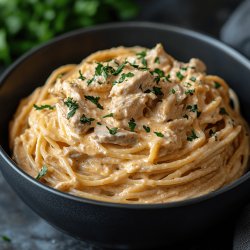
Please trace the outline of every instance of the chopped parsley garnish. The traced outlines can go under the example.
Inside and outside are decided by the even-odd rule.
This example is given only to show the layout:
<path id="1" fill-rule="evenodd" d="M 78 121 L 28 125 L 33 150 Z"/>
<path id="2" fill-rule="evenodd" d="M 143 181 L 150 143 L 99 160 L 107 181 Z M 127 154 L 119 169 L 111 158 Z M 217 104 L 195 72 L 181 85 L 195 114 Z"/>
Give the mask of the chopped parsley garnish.
<path id="1" fill-rule="evenodd" d="M 103 107 L 99 102 L 100 97 L 96 96 L 98 97 L 90 96 L 85 96 L 85 98 L 97 106 L 97 108 L 102 109 L 103 109 Z"/>
<path id="2" fill-rule="evenodd" d="M 102 125 L 102 123 L 98 122 L 97 121 L 97 125 Z"/>
<path id="3" fill-rule="evenodd" d="M 3 234 L 2 239 L 3 241 L 7 242 L 11 242 L 11 240 L 8 236 L 4 235 Z"/>
<path id="4" fill-rule="evenodd" d="M 118 129 L 117 127 L 111 128 L 110 129 L 107 125 L 106 127 L 111 135 L 115 135 L 117 133 Z"/>
<path id="5" fill-rule="evenodd" d="M 186 114 L 182 117 L 188 119 L 189 119 L 188 115 Z"/>
<path id="6" fill-rule="evenodd" d="M 165 77 L 165 81 L 166 80 L 171 83 L 170 76 L 170 74 L 169 74 Z"/>
<path id="7" fill-rule="evenodd" d="M 148 70 L 148 68 L 146 67 L 141 67 L 138 65 L 134 63 L 130 63 L 130 62 L 127 61 L 127 63 L 129 63 L 129 65 L 139 70 Z"/>
<path id="8" fill-rule="evenodd" d="M 42 167 L 37 176 L 36 175 L 36 180 L 39 180 L 47 174 L 48 169 L 46 165 L 42 166 Z"/>
<path id="9" fill-rule="evenodd" d="M 86 123 L 90 125 L 92 124 L 90 123 L 96 119 L 93 118 L 89 118 L 87 117 L 83 114 L 81 118 L 80 117 L 80 121 L 82 124 L 86 124 Z"/>
<path id="10" fill-rule="evenodd" d="M 196 134 L 194 129 L 192 129 L 191 135 L 187 136 L 187 140 L 189 141 L 193 141 L 195 139 L 199 138 Z"/>
<path id="11" fill-rule="evenodd" d="M 181 67 L 181 70 L 186 71 L 187 69 L 187 67 Z"/>
<path id="12" fill-rule="evenodd" d="M 191 78 L 190 76 L 190 80 L 194 82 L 196 81 L 196 77 L 192 76 Z"/>
<path id="13" fill-rule="evenodd" d="M 84 77 L 80 69 L 79 71 L 79 77 L 78 78 L 82 80 L 85 80 L 87 78 L 85 77 Z"/>
<path id="14" fill-rule="evenodd" d="M 140 59 L 141 59 L 141 63 L 146 67 L 147 67 L 147 63 L 146 58 L 145 60 L 146 54 L 148 52 L 144 51 L 140 51 L 142 52 L 136 53 L 136 54 L 139 60 Z"/>
<path id="15" fill-rule="evenodd" d="M 47 105 L 43 105 L 39 106 L 35 104 L 33 106 L 36 110 L 40 110 L 47 109 L 52 110 L 55 108 L 53 106 L 49 105 L 45 104 Z"/>
<path id="16" fill-rule="evenodd" d="M 217 89 L 221 87 L 221 84 L 217 82 L 214 82 L 214 87 Z"/>
<path id="17" fill-rule="evenodd" d="M 178 80 L 183 80 L 184 77 L 180 72 L 179 70 L 176 74 L 176 76 L 180 79 Z"/>
<path id="18" fill-rule="evenodd" d="M 157 87 L 153 87 L 153 88 L 152 92 L 156 95 L 163 95 L 163 93 L 161 89 L 163 88 Z"/>
<path id="19" fill-rule="evenodd" d="M 195 89 L 188 89 L 190 90 L 186 90 L 185 93 L 186 95 L 191 94 L 189 95 L 193 95 L 195 91 Z"/>
<path id="20" fill-rule="evenodd" d="M 221 107 L 219 113 L 222 115 L 229 115 L 225 108 L 223 107 Z"/>
<path id="21" fill-rule="evenodd" d="M 129 122 L 128 123 L 130 130 L 130 131 L 134 132 L 134 130 L 136 126 L 136 124 L 134 118 L 131 118 Z"/>
<path id="22" fill-rule="evenodd" d="M 154 61 L 154 63 L 155 63 L 159 64 L 160 62 L 159 57 L 156 57 Z"/>
<path id="23" fill-rule="evenodd" d="M 195 113 L 196 112 L 197 113 L 197 117 L 199 117 L 201 113 L 202 112 L 198 111 L 198 105 L 196 104 L 192 105 L 188 105 L 187 108 L 190 112 L 194 112 Z"/>
<path id="24" fill-rule="evenodd" d="M 127 78 L 133 77 L 135 75 L 131 72 L 127 72 L 129 73 L 122 73 L 122 74 L 119 80 L 114 82 L 113 85 L 115 85 L 117 83 L 121 83 Z"/>
<path id="25" fill-rule="evenodd" d="M 97 63 L 97 67 L 95 69 L 95 75 L 99 76 L 102 75 L 102 71 L 103 65 L 101 63 Z"/>
<path id="26" fill-rule="evenodd" d="M 79 106 L 76 101 L 73 100 L 73 98 L 68 97 L 66 101 L 64 103 L 69 109 L 70 110 L 68 114 L 67 115 L 67 119 L 68 119 L 74 116 L 74 115 L 76 111 L 79 107 Z"/>
<path id="27" fill-rule="evenodd" d="M 164 135 L 160 132 L 153 132 L 157 135 L 156 136 L 160 137 L 164 137 Z"/>
<path id="28" fill-rule="evenodd" d="M 148 133 L 150 132 L 150 127 L 149 127 L 145 125 L 143 125 L 144 130 Z"/>
<path id="29" fill-rule="evenodd" d="M 102 118 L 113 117 L 113 113 L 109 113 L 111 114 L 108 114 L 102 117 Z"/>
<path id="30" fill-rule="evenodd" d="M 121 73 L 123 69 L 125 66 L 126 62 L 124 63 L 119 66 L 118 67 L 115 72 L 111 73 L 115 76 L 116 76 Z"/>
<path id="31" fill-rule="evenodd" d="M 160 79 L 164 77 L 165 77 L 164 72 L 158 68 L 155 68 L 154 71 L 151 72 L 152 75 L 155 75 L 156 73 L 156 76 L 154 80 L 157 82 L 155 83 L 159 83 Z"/>
<path id="32" fill-rule="evenodd" d="M 88 86 L 89 85 L 93 82 L 94 78 L 95 77 L 92 78 L 88 80 L 87 81 Z"/>
<path id="33" fill-rule="evenodd" d="M 173 94 L 177 93 L 176 92 L 176 91 L 173 87 L 171 90 L 172 95 Z"/>

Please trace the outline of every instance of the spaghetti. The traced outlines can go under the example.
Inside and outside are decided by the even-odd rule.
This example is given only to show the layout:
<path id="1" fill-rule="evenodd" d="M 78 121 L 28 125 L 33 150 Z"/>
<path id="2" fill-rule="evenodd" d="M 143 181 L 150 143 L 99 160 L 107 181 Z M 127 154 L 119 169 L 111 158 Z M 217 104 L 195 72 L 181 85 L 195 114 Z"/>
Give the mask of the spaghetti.
<path id="1" fill-rule="evenodd" d="M 176 201 L 198 196 L 214 191 L 240 177 L 246 170 L 249 153 L 249 141 L 247 125 L 239 113 L 239 106 L 236 96 L 221 77 L 205 74 L 206 68 L 203 62 L 193 57 L 188 63 L 179 62 L 166 53 L 160 43 L 150 50 L 140 47 L 125 48 L 119 47 L 97 52 L 84 59 L 81 64 L 62 66 L 54 71 L 43 86 L 38 88 L 26 99 L 22 100 L 10 125 L 10 146 L 13 150 L 13 158 L 25 172 L 54 188 L 81 197 L 119 203 L 158 203 Z M 230 105 L 230 99 L 234 100 L 234 109 Z"/>

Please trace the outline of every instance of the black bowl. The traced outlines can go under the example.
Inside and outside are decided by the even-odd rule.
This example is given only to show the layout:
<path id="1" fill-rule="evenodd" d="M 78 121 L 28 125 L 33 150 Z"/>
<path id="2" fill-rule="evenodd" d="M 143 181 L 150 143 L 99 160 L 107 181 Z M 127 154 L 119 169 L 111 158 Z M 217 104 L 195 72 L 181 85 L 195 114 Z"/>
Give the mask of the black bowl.
<path id="1" fill-rule="evenodd" d="M 161 42 L 169 53 L 178 59 L 186 61 L 192 57 L 202 58 L 208 67 L 208 72 L 222 76 L 237 93 L 241 102 L 243 115 L 250 122 L 250 100 L 249 96 L 250 62 L 234 50 L 210 37 L 191 31 L 171 26 L 148 23 L 122 23 L 120 24 L 112 24 L 75 31 L 59 37 L 44 45 L 29 52 L 12 65 L 1 78 L 0 99 L 0 110 L 1 114 L 0 129 L 0 164 L 4 177 L 22 199 L 26 203 L 39 215 L 57 228 L 79 239 L 99 244 L 105 246 L 121 247 L 125 246 L 142 247 L 154 247 L 177 242 L 195 236 L 231 215 L 249 200 L 250 176 L 249 172 L 233 183 L 215 192 L 193 199 L 165 204 L 132 205 L 122 204 L 116 204 L 75 197 L 58 191 L 43 185 L 26 174 L 11 160 L 8 145 L 8 124 L 11 119 L 20 99 L 31 93 L 37 86 L 42 85 L 53 69 L 61 65 L 69 63 L 78 63 L 86 56 L 95 51 L 120 45 L 129 46 L 139 45 L 149 47 L 153 47 L 156 43 Z"/>

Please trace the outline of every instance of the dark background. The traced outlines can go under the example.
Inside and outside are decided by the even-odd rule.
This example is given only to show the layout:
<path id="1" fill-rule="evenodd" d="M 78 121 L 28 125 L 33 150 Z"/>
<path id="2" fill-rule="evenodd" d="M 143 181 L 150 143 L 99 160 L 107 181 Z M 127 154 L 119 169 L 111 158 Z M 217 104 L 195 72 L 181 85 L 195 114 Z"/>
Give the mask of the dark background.
<path id="1" fill-rule="evenodd" d="M 209 34 L 229 44 L 250 58 L 250 1 L 230 0 L 222 0 L 218 1 L 214 0 L 207 1 L 195 0 L 138 0 L 136 1 L 129 1 L 129 5 L 115 6 L 114 0 L 109 2 L 113 3 L 105 9 L 97 10 L 94 15 L 83 14 L 84 19 L 74 23 L 73 27 L 67 26 L 48 34 L 42 37 L 30 35 L 30 31 L 26 29 L 28 25 L 24 23 L 20 31 L 14 34 L 10 34 L 5 22 L 1 13 L 8 17 L 25 13 L 27 7 L 25 4 L 16 5 L 17 10 L 14 14 L 6 9 L 0 8 L 0 44 L 1 42 L 1 30 L 5 35 L 5 41 L 8 47 L 9 58 L 4 56 L 5 51 L 0 49 L 0 68 L 2 70 L 26 50 L 49 39 L 53 36 L 75 28 L 83 27 L 105 22 L 131 20 L 160 22 L 188 28 Z M 55 230 L 44 221 L 37 216 L 25 205 L 20 200 L 8 186 L 0 173 L 0 250 L 69 250 L 92 249 L 100 249 L 76 240 Z M 179 249 L 197 250 L 250 249 L 247 245 L 242 244 L 238 245 L 239 238 L 246 237 L 248 242 L 250 239 L 247 233 L 241 233 L 248 227 L 244 223 L 246 216 L 246 208 L 240 216 L 235 216 L 219 228 L 215 228 L 212 232 L 208 232 L 202 238 L 196 239 L 191 242 L 185 242 Z M 37 12 L 36 16 L 30 15 L 31 21 L 34 19 L 37 24 L 37 30 L 45 22 L 42 15 Z M 60 2 L 63 8 L 68 5 L 67 1 L 58 0 L 53 2 Z M 11 243 L 1 238 L 2 236 L 9 236 Z M 19 20 L 25 19 L 25 14 Z M 24 49 L 22 44 L 26 44 Z M 1 61 L 1 57 L 6 59 Z M 52 9 L 56 7 L 51 6 Z M 69 12 L 73 10 L 68 9 Z"/>

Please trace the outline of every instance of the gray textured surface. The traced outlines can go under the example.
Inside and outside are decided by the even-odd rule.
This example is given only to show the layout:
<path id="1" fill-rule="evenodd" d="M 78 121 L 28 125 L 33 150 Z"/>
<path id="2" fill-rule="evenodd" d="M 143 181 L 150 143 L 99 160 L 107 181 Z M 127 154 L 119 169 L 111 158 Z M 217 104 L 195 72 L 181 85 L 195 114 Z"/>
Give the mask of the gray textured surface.
<path id="1" fill-rule="evenodd" d="M 0 250 L 92 250 L 97 249 L 59 232 L 49 225 L 30 210 L 17 196 L 8 185 L 0 172 Z M 11 239 L 10 243 L 6 242 L 2 239 L 3 234 Z"/>

